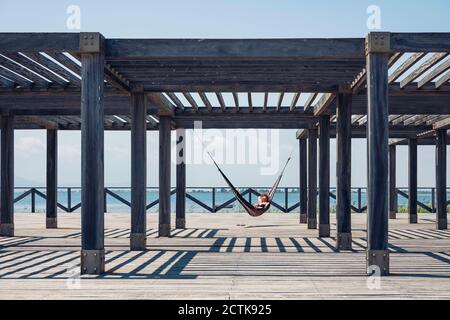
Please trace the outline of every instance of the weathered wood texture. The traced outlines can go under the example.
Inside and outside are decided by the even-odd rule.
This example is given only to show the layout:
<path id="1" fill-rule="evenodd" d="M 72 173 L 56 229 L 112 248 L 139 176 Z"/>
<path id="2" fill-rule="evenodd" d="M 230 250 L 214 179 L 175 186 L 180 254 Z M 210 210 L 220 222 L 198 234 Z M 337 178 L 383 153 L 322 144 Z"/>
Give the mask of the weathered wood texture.
<path id="1" fill-rule="evenodd" d="M 82 81 L 81 104 L 81 154 L 81 182 L 82 186 L 81 193 L 82 247 L 82 272 L 96 274 L 101 273 L 104 269 L 104 261 L 99 260 L 91 263 L 91 259 L 101 258 L 104 247 L 104 136 L 103 119 L 104 115 L 103 108 L 104 56 L 100 53 L 82 54 Z M 94 258 L 90 256 L 91 252 L 96 257 Z"/>
<path id="2" fill-rule="evenodd" d="M 330 123 L 330 116 L 321 116 L 319 123 L 319 237 L 330 237 L 330 197 L 329 193 L 330 185 L 330 137 L 329 133 Z"/>
<path id="3" fill-rule="evenodd" d="M 447 217 L 447 181 L 446 177 L 447 171 L 447 135 L 446 129 L 440 129 L 436 131 L 436 157 L 435 161 L 436 183 L 436 229 L 441 230 L 447 229 L 448 222 Z"/>
<path id="4" fill-rule="evenodd" d="M 337 223 L 337 237 L 336 235 L 337 247 L 341 250 L 350 250 L 352 247 L 351 220 L 351 119 L 352 97 L 350 94 L 339 93 L 337 98 L 336 121 L 336 144 L 337 148 L 336 157 L 336 201 Z"/>
<path id="5" fill-rule="evenodd" d="M 46 170 L 46 224 L 47 228 L 57 228 L 57 185 L 58 185 L 57 173 L 58 143 L 58 134 L 57 130 L 52 129 L 47 131 L 47 147 Z"/>
<path id="6" fill-rule="evenodd" d="M 0 198 L 1 202 L 0 207 L 0 235 L 5 236 L 14 236 L 14 120 L 15 122 L 14 116 L 3 115 L 1 118 L 1 136 L 0 155 L 1 159 L 0 172 L 0 188 L 1 194 Z"/>
<path id="7" fill-rule="evenodd" d="M 158 238 L 158 216 L 148 213 L 149 250 L 145 252 L 128 251 L 129 233 L 129 213 L 108 213 L 105 218 L 106 273 L 100 277 L 81 276 L 75 271 L 79 265 L 78 251 L 80 247 L 80 216 L 76 213 L 60 215 L 60 223 L 65 227 L 57 230 L 47 230 L 41 226 L 46 213 L 16 213 L 17 235 L 13 238 L 0 236 L 0 299 L 7 299 L 193 299 L 342 299 L 450 299 L 449 230 L 435 230 L 433 214 L 419 214 L 420 224 L 409 225 L 407 214 L 399 213 L 398 219 L 390 221 L 389 235 L 392 272 L 390 276 L 382 279 L 380 289 L 372 289 L 366 285 L 371 282 L 365 274 L 366 214 L 354 214 L 352 218 L 355 247 L 353 251 L 337 253 L 334 241 L 330 238 L 317 238 L 317 230 L 308 230 L 305 225 L 298 225 L 297 214 L 271 213 L 255 219 L 241 213 L 190 214 L 190 222 L 196 227 L 183 230 L 171 229 L 171 238 Z M 335 215 L 331 214 L 332 235 L 335 233 Z"/>
<path id="8" fill-rule="evenodd" d="M 410 223 L 417 223 L 417 139 L 411 138 L 408 141 L 408 207 L 409 217 Z"/>
<path id="9" fill-rule="evenodd" d="M 185 229 L 186 225 L 186 159 L 186 133 L 185 129 L 177 129 L 176 132 L 176 173 L 176 229 Z"/>
<path id="10" fill-rule="evenodd" d="M 317 129 L 309 129 L 308 132 L 308 186 L 307 209 L 307 223 L 309 229 L 317 229 L 317 139 L 318 133 Z"/>
<path id="11" fill-rule="evenodd" d="M 398 199 L 396 187 L 396 145 L 389 145 L 389 219 L 395 219 L 396 217 L 398 207 L 397 203 Z"/>
<path id="12" fill-rule="evenodd" d="M 131 234 L 130 243 L 131 249 L 138 250 L 145 250 L 146 244 L 146 236 L 145 232 L 146 228 L 147 182 L 147 126 L 146 122 L 147 106 L 145 92 L 133 92 L 131 95 Z"/>
<path id="13" fill-rule="evenodd" d="M 387 251 L 388 245 L 388 138 L 389 134 L 388 123 L 388 54 L 382 53 L 368 53 L 367 58 L 367 64 L 368 110 L 367 140 L 368 156 L 368 186 L 367 209 L 368 213 L 367 226 L 367 264 L 368 268 L 374 266 L 378 269 L 383 276 L 389 273 L 389 255 Z"/>
<path id="14" fill-rule="evenodd" d="M 171 211 L 170 200 L 171 166 L 171 117 L 161 115 L 159 125 L 159 236 L 166 237 L 170 236 L 171 221 L 170 220 L 170 209 Z"/>
<path id="15" fill-rule="evenodd" d="M 300 138 L 299 141 L 299 176 L 300 186 L 299 190 L 300 208 L 300 223 L 307 223 L 307 211 L 308 203 L 307 199 L 308 193 L 307 188 L 308 190 L 308 185 L 307 181 L 308 177 L 307 171 L 308 172 L 307 140 L 308 139 Z"/>

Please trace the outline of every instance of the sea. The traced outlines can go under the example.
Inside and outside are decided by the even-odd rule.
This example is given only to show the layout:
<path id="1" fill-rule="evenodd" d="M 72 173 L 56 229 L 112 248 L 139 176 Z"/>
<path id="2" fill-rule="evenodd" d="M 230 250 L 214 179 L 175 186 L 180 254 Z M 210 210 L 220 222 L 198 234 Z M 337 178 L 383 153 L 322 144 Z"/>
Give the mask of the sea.
<path id="1" fill-rule="evenodd" d="M 274 202 L 283 207 L 291 207 L 296 205 L 299 201 L 299 188 L 294 188 L 284 187 L 278 189 L 274 197 Z M 58 201 L 63 207 L 74 207 L 81 202 L 81 189 L 73 186 L 69 189 L 64 187 L 58 189 Z M 213 207 L 213 188 L 187 188 L 187 193 L 191 196 L 200 201 L 209 207 Z M 106 212 L 117 213 L 130 211 L 130 207 L 111 195 L 107 194 L 106 199 Z M 352 205 L 358 208 L 359 204 L 362 208 L 366 205 L 367 193 L 365 188 L 353 188 L 351 200 Z M 215 205 L 219 206 L 229 200 L 234 198 L 232 193 L 228 188 L 215 188 Z M 32 196 L 29 195 L 15 203 L 15 212 L 31 212 L 32 208 Z M 432 188 L 418 188 L 418 201 L 430 207 L 432 206 Z M 190 199 L 186 199 L 186 213 L 209 213 L 209 211 Z M 112 187 L 107 189 L 122 199 L 130 202 L 131 192 L 129 188 L 120 188 Z M 35 212 L 45 212 L 45 200 L 37 192 L 35 195 Z M 235 201 L 219 211 L 221 212 L 244 212 L 243 208 Z M 158 199 L 158 192 L 157 188 L 150 188 L 147 192 L 147 203 L 149 204 Z M 406 197 L 398 194 L 398 207 L 406 207 L 408 201 Z M 15 199 L 31 188 L 16 188 L 14 195 Z M 336 201 L 330 196 L 330 207 L 332 212 L 334 212 Z M 257 202 L 257 198 L 254 194 L 250 197 L 247 193 L 246 198 L 253 203 Z M 171 206 L 173 212 L 175 209 L 175 193 L 171 197 Z M 158 212 L 158 205 L 156 204 L 147 210 L 149 212 Z M 268 191 L 267 189 L 261 188 L 252 188 L 260 193 Z M 274 212 L 281 211 L 273 205 L 270 210 Z M 45 188 L 34 188 L 38 191 L 45 194 Z M 408 188 L 398 188 L 406 193 Z M 70 192 L 70 206 L 68 203 L 68 195 Z M 299 208 L 295 208 L 291 212 L 298 212 Z M 241 193 L 248 188 L 240 188 Z M 330 192 L 335 194 L 335 190 L 331 188 Z M 80 212 L 79 208 L 73 212 Z M 449 192 L 446 197 L 449 198 Z"/>

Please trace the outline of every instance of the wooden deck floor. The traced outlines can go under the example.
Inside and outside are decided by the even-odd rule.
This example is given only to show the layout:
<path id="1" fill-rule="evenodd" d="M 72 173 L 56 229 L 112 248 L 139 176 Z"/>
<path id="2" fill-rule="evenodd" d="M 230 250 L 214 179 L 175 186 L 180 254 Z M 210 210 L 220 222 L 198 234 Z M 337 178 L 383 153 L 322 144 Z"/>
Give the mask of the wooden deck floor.
<path id="1" fill-rule="evenodd" d="M 172 230 L 172 238 L 157 238 L 156 219 L 154 214 L 148 216 L 148 252 L 132 252 L 128 250 L 129 214 L 107 214 L 105 234 L 107 273 L 100 277 L 86 276 L 79 278 L 80 222 L 79 214 L 59 214 L 59 230 L 46 230 L 44 214 L 16 214 L 16 238 L 0 238 L 0 299 L 78 299 L 119 299 L 324 299 L 380 298 L 395 299 L 450 298 L 450 231 L 435 231 L 433 215 L 421 214 L 418 225 L 408 225 L 406 215 L 399 214 L 399 219 L 390 221 L 391 276 L 381 279 L 381 289 L 369 289 L 365 272 L 365 214 L 352 215 L 353 222 L 354 252 L 335 252 L 335 238 L 317 238 L 317 232 L 297 223 L 298 214 L 268 214 L 259 218 L 252 218 L 242 214 L 188 214 L 188 230 Z M 331 234 L 335 235 L 334 216 Z"/>

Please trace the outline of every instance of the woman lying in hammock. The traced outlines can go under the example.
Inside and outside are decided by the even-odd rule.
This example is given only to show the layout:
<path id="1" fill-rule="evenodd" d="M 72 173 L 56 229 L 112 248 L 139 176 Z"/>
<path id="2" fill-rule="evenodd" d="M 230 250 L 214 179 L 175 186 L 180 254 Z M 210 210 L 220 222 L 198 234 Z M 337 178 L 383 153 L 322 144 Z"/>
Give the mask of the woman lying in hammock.
<path id="1" fill-rule="evenodd" d="M 262 193 L 258 198 L 258 202 L 255 206 L 256 209 L 260 210 L 264 209 L 270 205 L 269 197 L 267 193 Z"/>

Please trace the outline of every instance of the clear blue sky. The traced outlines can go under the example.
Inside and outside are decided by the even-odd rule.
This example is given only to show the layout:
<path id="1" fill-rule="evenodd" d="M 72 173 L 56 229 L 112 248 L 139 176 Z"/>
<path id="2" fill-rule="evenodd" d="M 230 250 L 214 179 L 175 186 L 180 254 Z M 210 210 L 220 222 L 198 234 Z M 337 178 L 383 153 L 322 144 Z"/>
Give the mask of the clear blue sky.
<path id="1" fill-rule="evenodd" d="M 368 33 L 366 22 L 368 17 L 366 10 L 369 5 L 380 6 L 382 29 L 390 31 L 417 32 L 450 32 L 450 2 L 442 0 L 414 1 L 399 0 L 395 1 L 365 1 L 361 0 L 333 1 L 316 0 L 312 1 L 293 0 L 289 1 L 241 0 L 175 1 L 171 0 L 159 1 L 60 1 L 41 0 L 36 2 L 0 1 L 0 32 L 23 32 L 39 31 L 44 32 L 67 32 L 66 23 L 68 16 L 66 10 L 69 5 L 79 5 L 81 9 L 81 31 L 98 31 L 109 37 L 149 38 L 268 38 L 315 37 L 363 37 Z M 29 180 L 43 184 L 45 180 L 45 131 L 16 131 L 16 156 L 15 169 L 17 181 Z M 129 185 L 130 156 L 129 132 L 107 132 L 105 138 L 105 167 L 106 185 Z M 60 132 L 59 185 L 78 185 L 80 178 L 80 134 L 72 132 Z M 274 177 L 260 175 L 258 165 L 234 165 L 225 167 L 237 185 L 270 185 Z M 283 185 L 298 186 L 297 143 L 293 129 L 280 132 L 281 153 L 280 162 L 287 157 L 290 151 L 294 149 L 294 159 L 287 172 Z M 352 171 L 353 186 L 366 185 L 365 151 L 365 141 L 356 139 L 353 144 Z M 434 185 L 434 147 L 419 147 L 419 185 Z M 189 166 L 188 171 L 188 185 L 224 185 L 212 166 Z M 157 150 L 157 133 L 148 133 L 148 185 L 156 185 L 158 172 L 157 157 L 151 150 Z M 398 168 L 399 185 L 407 185 L 406 175 L 407 165 Z M 400 147 L 398 163 L 406 163 L 406 147 Z M 331 181 L 335 185 L 334 151 L 332 152 Z M 336 149 L 333 141 L 330 148 Z"/>

